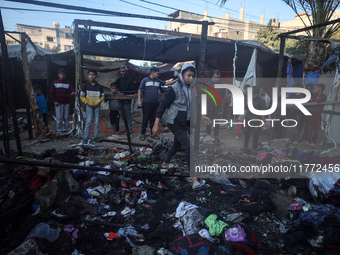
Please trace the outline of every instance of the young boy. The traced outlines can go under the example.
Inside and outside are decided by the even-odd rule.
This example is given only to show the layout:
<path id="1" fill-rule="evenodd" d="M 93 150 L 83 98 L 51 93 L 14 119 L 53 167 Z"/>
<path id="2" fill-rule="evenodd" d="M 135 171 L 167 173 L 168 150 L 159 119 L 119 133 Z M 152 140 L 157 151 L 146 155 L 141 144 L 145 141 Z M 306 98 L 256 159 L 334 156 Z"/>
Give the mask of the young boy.
<path id="1" fill-rule="evenodd" d="M 166 117 L 169 129 L 170 129 L 174 136 L 174 142 L 172 148 L 168 151 L 167 155 L 162 164 L 162 168 L 167 168 L 169 165 L 172 158 L 182 147 L 185 151 L 185 159 L 190 171 L 190 140 L 188 134 L 188 130 L 190 127 L 190 103 L 191 95 L 194 96 L 193 83 L 196 72 L 195 67 L 189 63 L 185 63 L 182 68 L 180 79 L 166 90 L 163 100 L 158 108 L 155 122 L 152 130 L 153 136 L 158 134 L 160 120 L 167 109 Z M 202 187 L 195 176 L 192 180 L 192 187 L 194 191 Z M 205 116 L 201 116 L 206 125 L 211 124 L 211 120 Z"/>
<path id="2" fill-rule="evenodd" d="M 120 108 L 120 104 L 119 100 L 115 99 L 109 99 L 104 101 L 109 101 L 110 119 L 111 125 L 113 132 L 113 134 L 115 134 L 119 132 L 119 124 L 120 114 L 119 112 Z M 110 85 L 110 89 L 111 91 L 106 94 L 109 95 L 118 95 L 121 93 L 118 91 L 118 87 L 116 83 L 114 82 L 113 81 Z"/>
<path id="3" fill-rule="evenodd" d="M 145 141 L 145 135 L 148 122 L 150 122 L 150 130 L 152 130 L 155 121 L 158 104 L 158 93 L 161 86 L 174 84 L 178 80 L 174 80 L 170 82 L 166 82 L 158 79 L 159 73 L 159 69 L 156 67 L 152 67 L 150 70 L 150 75 L 142 80 L 138 92 L 138 106 L 142 108 L 143 114 L 142 127 L 140 139 L 141 141 Z M 158 140 L 161 138 L 156 134 L 150 137 Z M 143 102 L 142 104 L 141 96 L 143 93 Z"/>
<path id="4" fill-rule="evenodd" d="M 47 128 L 48 126 L 47 115 L 48 111 L 46 99 L 44 95 L 42 93 L 42 89 L 40 85 L 34 85 L 35 98 L 38 106 L 43 117 L 44 122 L 46 126 Z"/>
<path id="5" fill-rule="evenodd" d="M 305 144 L 306 146 L 315 147 L 317 140 L 321 122 L 321 113 L 319 112 L 315 112 L 311 111 L 312 115 L 311 116 L 307 116 L 307 140 Z M 324 102 L 327 100 L 326 96 L 323 92 L 325 88 L 325 85 L 321 83 L 317 84 L 316 84 L 314 91 L 316 92 L 312 95 L 311 100 L 308 102 L 315 102 L 319 103 Z M 321 109 L 321 111 L 324 107 L 324 105 L 318 105 L 320 106 L 315 106 L 312 108 L 317 109 Z"/>
<path id="6" fill-rule="evenodd" d="M 94 118 L 94 141 L 99 144 L 100 140 L 98 137 L 99 130 L 100 112 L 100 107 L 101 103 L 104 99 L 104 95 L 103 90 L 100 84 L 96 80 L 97 75 L 97 71 L 93 70 L 88 70 L 88 80 L 83 86 L 82 90 L 80 94 L 80 98 L 86 106 L 86 120 L 83 143 L 85 144 L 88 142 L 89 138 L 90 129 L 92 124 L 92 118 Z"/>
<path id="7" fill-rule="evenodd" d="M 62 68 L 58 70 L 58 80 L 53 81 L 50 94 L 52 101 L 54 102 L 57 122 L 57 127 L 56 125 L 57 132 L 66 132 L 70 131 L 69 118 L 69 107 L 70 95 L 75 95 L 75 90 L 71 83 L 66 80 L 66 69 Z M 64 121 L 64 126 L 62 125 Z"/>

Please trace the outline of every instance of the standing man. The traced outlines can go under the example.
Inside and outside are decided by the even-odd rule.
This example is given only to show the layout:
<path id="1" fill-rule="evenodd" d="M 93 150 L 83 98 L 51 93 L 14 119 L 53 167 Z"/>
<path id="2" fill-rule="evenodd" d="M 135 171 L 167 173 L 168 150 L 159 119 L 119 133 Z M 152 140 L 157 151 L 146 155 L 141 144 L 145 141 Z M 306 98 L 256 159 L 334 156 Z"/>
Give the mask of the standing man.
<path id="1" fill-rule="evenodd" d="M 117 81 L 118 88 L 121 94 L 134 94 L 134 82 L 132 78 L 132 77 L 127 74 L 128 70 L 127 66 L 123 64 L 120 68 L 120 77 Z M 129 131 L 131 134 L 132 130 L 131 107 L 131 99 L 125 99 L 121 102 L 123 105 L 125 114 L 128 124 Z M 123 133 L 127 132 L 126 131 L 125 129 L 122 133 Z"/>
<path id="2" fill-rule="evenodd" d="M 159 75 L 159 69 L 156 67 L 152 67 L 150 70 L 150 75 L 142 80 L 138 92 L 138 107 L 142 107 L 143 115 L 142 127 L 140 139 L 141 141 L 145 141 L 145 134 L 148 122 L 150 122 L 150 131 L 152 131 L 153 126 L 155 122 L 157 109 L 158 109 L 158 93 L 160 89 L 161 91 L 161 86 L 174 84 L 178 79 L 168 82 L 163 81 L 158 79 Z M 158 140 L 161 138 L 156 134 L 154 134 L 150 137 Z M 143 93 L 143 102 L 142 104 L 141 96 Z"/>
<path id="3" fill-rule="evenodd" d="M 104 99 L 104 93 L 102 88 L 100 84 L 96 80 L 97 75 L 97 71 L 93 70 L 88 70 L 88 81 L 84 84 L 80 94 L 80 98 L 86 106 L 86 120 L 83 143 L 86 144 L 89 139 L 89 135 L 92 123 L 92 118 L 94 118 L 94 140 L 96 143 L 100 142 L 98 135 L 99 131 L 100 111 L 100 107 L 101 103 Z"/>

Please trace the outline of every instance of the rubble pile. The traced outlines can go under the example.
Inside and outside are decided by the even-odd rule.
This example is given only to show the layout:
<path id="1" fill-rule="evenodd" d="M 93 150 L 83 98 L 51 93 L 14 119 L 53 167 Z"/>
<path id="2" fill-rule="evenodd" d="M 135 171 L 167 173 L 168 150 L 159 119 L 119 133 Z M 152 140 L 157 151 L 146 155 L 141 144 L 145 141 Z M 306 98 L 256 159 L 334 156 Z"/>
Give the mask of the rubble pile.
<path id="1" fill-rule="evenodd" d="M 320 181 L 317 176 L 309 179 L 246 179 L 228 179 L 226 175 L 214 175 L 209 179 L 203 180 L 204 185 L 202 189 L 193 191 L 188 171 L 184 162 L 184 154 L 177 154 L 168 169 L 160 169 L 162 158 L 171 145 L 170 141 L 163 139 L 161 143 L 139 148 L 132 155 L 125 147 L 85 146 L 77 145 L 61 154 L 52 149 L 38 155 L 33 153 L 16 159 L 28 162 L 44 162 L 53 164 L 48 166 L 36 166 L 32 164 L 0 164 L 0 219 L 1 225 L 0 254 L 153 254 L 336 254 L 340 248 L 340 184 L 339 175 L 335 174 L 326 181 Z M 209 153 L 216 153 L 217 163 L 250 164 L 264 164 L 290 161 L 299 164 L 307 162 L 321 162 L 328 165 L 339 161 L 339 157 L 325 159 L 317 157 L 316 153 L 299 152 L 285 144 L 282 148 L 274 148 L 274 141 L 270 144 L 264 144 L 257 156 L 225 150 L 214 150 L 207 146 L 201 152 L 201 163 L 207 163 Z M 61 163 L 68 165 L 64 168 L 53 166 Z M 219 153 L 223 152 L 223 158 Z"/>

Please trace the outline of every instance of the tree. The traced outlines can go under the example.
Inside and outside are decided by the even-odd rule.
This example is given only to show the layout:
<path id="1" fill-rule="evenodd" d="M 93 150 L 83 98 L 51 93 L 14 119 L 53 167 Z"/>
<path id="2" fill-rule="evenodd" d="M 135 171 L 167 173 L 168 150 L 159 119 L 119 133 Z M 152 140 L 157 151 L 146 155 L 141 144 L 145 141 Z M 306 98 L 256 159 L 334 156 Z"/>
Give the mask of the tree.
<path id="1" fill-rule="evenodd" d="M 275 51 L 279 51 L 280 45 L 280 40 L 278 36 L 282 32 L 275 28 L 270 26 L 267 26 L 262 28 L 258 30 L 255 41 L 256 40 L 262 43 L 269 48 Z M 297 40 L 291 39 L 287 39 L 286 43 L 285 52 L 289 54 L 290 54 L 299 59 L 305 59 L 305 54 L 307 50 L 306 44 L 305 42 L 301 42 Z"/>
<path id="2" fill-rule="evenodd" d="M 338 0 L 281 0 L 284 2 L 296 13 L 304 25 L 306 27 L 315 25 L 327 22 L 333 19 L 335 10 L 339 7 L 340 1 Z M 316 41 L 309 41 L 308 48 L 307 57 L 304 64 L 304 72 L 308 73 L 311 72 L 318 72 L 323 64 L 327 57 L 328 51 L 328 44 Z M 332 37 L 340 27 L 340 23 L 336 23 L 331 25 L 321 27 L 306 31 L 308 36 L 319 37 L 327 38 L 328 39 Z M 308 14 L 307 17 L 308 22 L 305 22 L 299 14 L 301 10 Z"/>
<path id="3" fill-rule="evenodd" d="M 270 26 L 266 26 L 257 31 L 256 40 L 262 43 L 269 48 L 273 50 L 278 51 L 280 47 L 280 40 L 277 36 L 281 33 L 279 31 Z"/>
<path id="4" fill-rule="evenodd" d="M 281 0 L 285 3 L 292 8 L 292 9 L 298 16 L 302 22 L 305 27 L 316 25 L 322 23 L 327 22 L 333 19 L 335 11 L 340 5 L 340 0 Z M 327 50 L 328 44 L 315 41 L 309 41 L 307 55 L 305 62 L 304 69 L 305 72 L 318 72 L 327 57 Z M 319 37 L 327 38 L 328 39 L 332 37 L 340 27 L 340 23 L 336 23 L 331 25 L 318 28 L 306 31 L 308 36 Z M 307 23 L 299 14 L 304 11 L 307 15 Z M 219 0 L 220 4 L 223 5 L 226 3 L 226 0 Z"/>

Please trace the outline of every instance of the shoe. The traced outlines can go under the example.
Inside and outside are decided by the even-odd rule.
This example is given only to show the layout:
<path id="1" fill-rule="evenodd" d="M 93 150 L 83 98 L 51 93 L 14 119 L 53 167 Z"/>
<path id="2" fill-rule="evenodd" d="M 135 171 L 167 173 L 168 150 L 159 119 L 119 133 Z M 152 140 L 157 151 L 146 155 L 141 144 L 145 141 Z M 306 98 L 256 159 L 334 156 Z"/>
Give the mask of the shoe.
<path id="1" fill-rule="evenodd" d="M 160 140 L 160 137 L 157 135 L 151 135 L 151 139 L 152 138 L 156 140 Z"/>
<path id="2" fill-rule="evenodd" d="M 145 135 L 143 134 L 140 135 L 140 140 L 143 141 L 145 140 Z"/>
<path id="3" fill-rule="evenodd" d="M 82 143 L 84 144 L 84 145 L 88 143 L 88 140 L 86 139 L 84 139 Z"/>
<path id="4" fill-rule="evenodd" d="M 306 143 L 303 145 L 308 146 L 310 145 L 309 142 L 304 142 Z"/>
<path id="5" fill-rule="evenodd" d="M 197 191 L 202 189 L 202 186 L 197 180 L 192 186 L 193 191 Z"/>
<path id="6" fill-rule="evenodd" d="M 235 139 L 238 140 L 239 140 L 239 136 L 235 136 Z"/>
<path id="7" fill-rule="evenodd" d="M 299 142 L 295 141 L 291 144 L 294 146 L 298 145 L 298 143 Z"/>
<path id="8" fill-rule="evenodd" d="M 317 146 L 313 143 L 310 143 L 309 145 L 310 147 L 314 147 Z"/>
<path id="9" fill-rule="evenodd" d="M 162 130 L 163 133 L 168 132 L 171 130 L 168 128 L 166 128 Z"/>
<path id="10" fill-rule="evenodd" d="M 100 143 L 101 141 L 101 139 L 97 137 L 95 138 L 94 139 L 95 144 L 96 143 Z"/>

